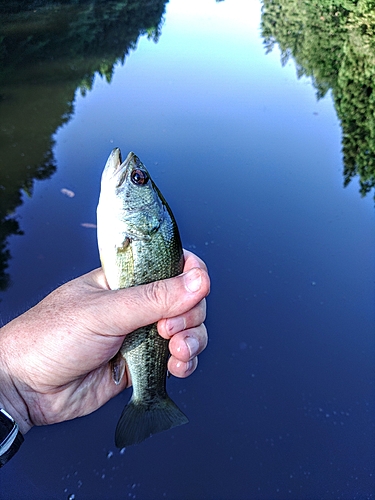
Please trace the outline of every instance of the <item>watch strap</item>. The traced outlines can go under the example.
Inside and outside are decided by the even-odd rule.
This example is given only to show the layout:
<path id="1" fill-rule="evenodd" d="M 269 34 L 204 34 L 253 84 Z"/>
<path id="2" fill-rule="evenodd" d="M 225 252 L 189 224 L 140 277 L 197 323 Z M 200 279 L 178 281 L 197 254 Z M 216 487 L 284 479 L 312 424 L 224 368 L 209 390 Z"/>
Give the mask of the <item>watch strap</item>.
<path id="1" fill-rule="evenodd" d="M 8 462 L 14 455 L 17 452 L 24 440 L 23 436 L 19 430 L 18 424 L 14 420 L 4 409 L 0 409 L 0 468 Z"/>
<path id="2" fill-rule="evenodd" d="M 16 437 L 9 449 L 2 455 L 0 457 L 0 468 L 4 466 L 15 454 L 17 452 L 24 440 L 24 438 L 20 431 L 18 430 Z"/>

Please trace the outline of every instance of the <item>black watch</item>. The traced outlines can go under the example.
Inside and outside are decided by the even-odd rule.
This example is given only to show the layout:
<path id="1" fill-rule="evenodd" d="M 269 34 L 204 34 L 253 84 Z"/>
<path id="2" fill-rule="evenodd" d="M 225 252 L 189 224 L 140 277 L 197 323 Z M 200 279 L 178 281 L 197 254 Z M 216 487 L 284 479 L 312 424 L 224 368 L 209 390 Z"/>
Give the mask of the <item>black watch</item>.
<path id="1" fill-rule="evenodd" d="M 8 462 L 19 449 L 24 439 L 19 429 L 18 424 L 14 420 L 4 409 L 0 409 L 0 468 Z"/>

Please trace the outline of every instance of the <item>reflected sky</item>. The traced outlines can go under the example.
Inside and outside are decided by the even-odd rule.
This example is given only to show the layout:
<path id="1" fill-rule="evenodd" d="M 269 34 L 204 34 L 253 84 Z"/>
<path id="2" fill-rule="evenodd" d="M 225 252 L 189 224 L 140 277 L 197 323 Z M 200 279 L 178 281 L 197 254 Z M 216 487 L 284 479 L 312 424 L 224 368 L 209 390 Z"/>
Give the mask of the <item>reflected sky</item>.
<path id="1" fill-rule="evenodd" d="M 318 101 L 309 79 L 298 79 L 293 61 L 282 67 L 278 49 L 267 55 L 259 35 L 260 3 L 255 1 L 172 0 L 167 6 L 161 37 L 157 44 L 143 36 L 122 65 L 118 62 L 111 83 L 97 75 L 92 90 L 83 97 L 77 89 L 73 117 L 54 135 L 57 172 L 47 181 L 36 182 L 32 198 L 26 198 L 16 214 L 26 235 L 10 237 L 12 286 L 1 296 L 2 320 L 8 320 L 63 282 L 99 265 L 95 230 L 81 223 L 94 224 L 101 172 L 112 147 L 135 151 L 150 171 L 176 215 L 184 245 L 207 260 L 213 282 L 207 325 L 210 333 L 210 346 L 201 357 L 198 373 L 186 381 L 170 380 L 171 395 L 189 415 L 190 425 L 153 438 L 121 455 L 113 446 L 113 429 L 128 393 L 120 396 L 91 416 L 51 428 L 31 430 L 21 452 L 1 475 L 1 487 L 14 499 L 13 477 L 25 476 L 37 498 L 85 498 L 197 499 L 372 498 L 374 481 L 370 471 L 374 461 L 373 442 L 374 292 L 374 210 L 372 197 L 360 198 L 356 179 L 345 190 L 342 185 L 341 131 L 330 95 Z M 61 192 L 64 187 L 76 194 L 71 199 Z"/>

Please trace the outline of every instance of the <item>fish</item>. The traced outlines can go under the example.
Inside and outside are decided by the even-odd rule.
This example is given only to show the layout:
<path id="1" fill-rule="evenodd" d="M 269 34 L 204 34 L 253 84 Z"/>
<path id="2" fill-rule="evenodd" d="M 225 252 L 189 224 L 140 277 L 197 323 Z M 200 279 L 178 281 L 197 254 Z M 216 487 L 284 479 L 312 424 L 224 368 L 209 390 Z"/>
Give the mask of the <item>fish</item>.
<path id="1" fill-rule="evenodd" d="M 115 148 L 110 154 L 102 174 L 100 195 L 97 210 L 97 237 L 101 263 L 109 286 L 112 290 L 136 286 L 176 276 L 183 271 L 184 259 L 181 240 L 176 221 L 168 204 L 144 165 L 134 153 L 130 152 L 123 163 L 120 148 Z M 186 423 L 188 419 L 168 395 L 166 389 L 167 365 L 169 354 L 168 341 L 160 336 L 155 323 L 137 329 L 126 336 L 120 350 L 113 360 L 112 375 L 115 383 L 119 383 L 124 371 L 120 369 L 119 356 L 124 358 L 130 373 L 133 389 L 132 397 L 122 412 L 115 431 L 115 443 L 118 448 L 122 448 L 139 443 L 152 435 Z"/>

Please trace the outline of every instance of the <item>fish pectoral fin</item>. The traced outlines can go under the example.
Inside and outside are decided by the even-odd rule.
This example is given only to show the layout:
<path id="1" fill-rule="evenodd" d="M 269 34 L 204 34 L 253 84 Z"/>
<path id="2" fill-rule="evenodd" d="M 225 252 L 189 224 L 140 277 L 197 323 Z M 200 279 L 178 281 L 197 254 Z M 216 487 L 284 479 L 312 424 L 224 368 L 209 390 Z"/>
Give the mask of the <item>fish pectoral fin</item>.
<path id="1" fill-rule="evenodd" d="M 116 428 L 115 439 L 116 447 L 121 448 L 139 443 L 152 435 L 189 422 L 185 415 L 167 395 L 163 398 L 158 399 L 147 405 L 132 398 L 125 407 Z"/>
<path id="2" fill-rule="evenodd" d="M 122 253 L 127 251 L 131 242 L 131 238 L 129 237 L 125 237 L 125 238 L 121 244 L 121 245 L 116 247 L 116 249 L 117 253 Z"/>

